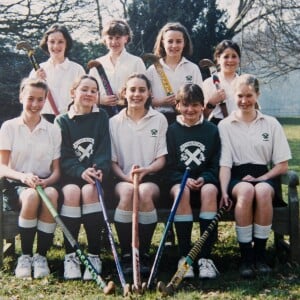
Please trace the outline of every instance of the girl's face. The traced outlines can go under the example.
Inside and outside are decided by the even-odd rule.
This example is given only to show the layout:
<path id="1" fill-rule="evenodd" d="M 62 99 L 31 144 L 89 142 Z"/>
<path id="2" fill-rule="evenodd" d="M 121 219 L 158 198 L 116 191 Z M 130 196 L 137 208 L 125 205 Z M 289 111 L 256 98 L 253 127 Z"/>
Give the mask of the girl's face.
<path id="1" fill-rule="evenodd" d="M 243 83 L 239 83 L 235 88 L 235 99 L 238 107 L 240 111 L 245 112 L 250 112 L 254 110 L 255 110 L 255 106 L 258 100 L 259 94 L 255 91 L 254 86 Z"/>
<path id="2" fill-rule="evenodd" d="M 99 93 L 96 82 L 93 80 L 88 78 L 84 78 L 76 88 L 71 90 L 71 95 L 74 100 L 74 106 L 76 107 L 77 111 L 90 111 L 92 108 L 95 103 L 96 105 L 99 95 Z"/>
<path id="3" fill-rule="evenodd" d="M 126 84 L 125 97 L 127 100 L 128 104 L 128 108 L 131 109 L 144 110 L 146 101 L 150 96 L 150 92 L 145 81 L 145 80 L 138 78 L 132 78 L 128 80 Z"/>
<path id="4" fill-rule="evenodd" d="M 240 59 L 237 53 L 234 49 L 230 48 L 226 48 L 219 57 L 218 56 L 217 62 L 220 66 L 221 70 L 225 73 L 234 73 L 236 72 L 238 68 L 240 63 Z"/>
<path id="5" fill-rule="evenodd" d="M 47 41 L 48 50 L 50 54 L 50 57 L 54 58 L 56 60 L 63 61 L 65 58 L 65 53 L 67 45 L 67 44 L 66 40 L 61 32 L 58 31 L 50 34 L 49 35 Z"/>
<path id="6" fill-rule="evenodd" d="M 163 46 L 168 57 L 172 57 L 181 58 L 183 50 L 185 45 L 183 33 L 179 31 L 171 30 L 169 30 L 163 34 Z"/>
<path id="7" fill-rule="evenodd" d="M 177 105 L 177 108 L 181 114 L 183 119 L 183 122 L 191 126 L 197 123 L 200 119 L 202 115 L 204 107 L 199 102 L 195 102 L 189 103 L 181 100 Z"/>
<path id="8" fill-rule="evenodd" d="M 28 85 L 27 87 L 26 85 L 20 95 L 20 101 L 23 105 L 23 111 L 27 114 L 31 116 L 41 115 L 40 114 L 40 113 L 45 103 L 46 99 L 46 91 L 42 88 L 35 87 Z"/>
<path id="9" fill-rule="evenodd" d="M 126 45 L 128 41 L 128 35 L 120 36 L 122 35 L 106 35 L 104 38 L 105 45 L 106 45 L 110 52 L 114 53 L 115 54 L 119 54 L 122 52 Z"/>

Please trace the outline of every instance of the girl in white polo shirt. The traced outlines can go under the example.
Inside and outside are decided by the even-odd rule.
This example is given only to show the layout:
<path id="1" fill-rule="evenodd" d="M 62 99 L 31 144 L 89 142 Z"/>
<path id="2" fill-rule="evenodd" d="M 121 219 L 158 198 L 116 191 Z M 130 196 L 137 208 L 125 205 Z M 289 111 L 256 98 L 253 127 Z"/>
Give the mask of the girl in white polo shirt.
<path id="1" fill-rule="evenodd" d="M 204 115 L 210 119 L 213 123 L 217 124 L 225 117 L 237 108 L 234 98 L 234 94 L 233 85 L 235 80 L 238 76 L 237 71 L 240 65 L 241 53 L 238 44 L 230 40 L 224 40 L 216 46 L 214 54 L 214 59 L 219 68 L 219 72 L 216 74 L 219 80 L 218 87 L 216 85 L 213 81 L 213 77 L 207 78 L 203 83 L 203 89 L 205 100 L 205 108 Z M 226 106 L 227 113 L 222 107 Z"/>
<path id="2" fill-rule="evenodd" d="M 30 77 L 37 77 L 46 80 L 59 113 L 63 113 L 67 112 L 68 106 L 71 102 L 70 95 L 70 90 L 74 80 L 85 73 L 83 67 L 77 63 L 68 59 L 68 56 L 73 44 L 73 40 L 66 27 L 58 24 L 54 24 L 47 30 L 41 40 L 40 45 L 41 49 L 50 57 L 47 61 L 40 64 L 40 69 L 31 71 Z M 43 116 L 50 122 L 54 122 L 55 115 L 49 101 L 46 101 L 45 105 L 42 111 Z"/>
<path id="3" fill-rule="evenodd" d="M 123 87 L 128 76 L 134 73 L 145 73 L 146 69 L 142 59 L 127 52 L 126 45 L 129 44 L 132 38 L 132 32 L 127 22 L 121 19 L 111 19 L 104 27 L 101 34 L 103 43 L 109 50 L 107 54 L 96 59 L 102 64 L 114 94 L 112 95 L 107 95 L 98 72 L 96 68 L 92 68 L 90 71 L 91 75 L 97 78 L 100 88 L 100 101 L 101 107 L 105 109 L 108 113 L 110 117 L 115 114 L 113 107 L 117 106 L 118 110 L 122 109 L 123 105 L 121 101 L 119 101 L 118 94 Z"/>
<path id="4" fill-rule="evenodd" d="M 288 161 L 291 157 L 290 149 L 284 132 L 278 121 L 274 118 L 263 114 L 255 108 L 259 95 L 259 86 L 258 81 L 253 75 L 245 74 L 237 78 L 234 87 L 234 96 L 238 109 L 219 123 L 219 128 L 222 145 L 222 150 L 220 162 L 220 178 L 222 194 L 221 204 L 231 198 L 236 202 L 235 211 L 236 231 L 241 253 L 240 275 L 245 278 L 253 278 L 257 273 L 263 275 L 271 273 L 271 269 L 266 262 L 266 243 L 271 231 L 273 208 L 273 203 L 276 199 L 276 177 L 286 172 L 288 168 Z M 271 163 L 272 167 L 268 168 Z"/>
<path id="5" fill-rule="evenodd" d="M 157 71 L 156 67 L 152 64 L 147 70 L 146 75 L 150 80 L 152 88 L 153 99 L 152 102 L 153 107 L 164 114 L 167 117 L 169 125 L 176 120 L 175 102 L 176 102 L 175 96 L 179 89 L 183 84 L 192 83 L 197 84 L 202 88 L 202 76 L 198 66 L 187 59 L 186 56 L 191 55 L 193 49 L 191 40 L 187 30 L 182 24 L 175 22 L 177 23 L 168 23 L 164 25 L 158 33 L 154 47 L 154 54 L 159 57 L 159 62 L 170 84 L 172 91 L 171 95 L 167 95 L 162 83 L 161 77 Z"/>
<path id="6" fill-rule="evenodd" d="M 165 156 L 167 153 L 166 142 L 167 120 L 162 114 L 156 111 L 151 108 L 151 98 L 150 83 L 146 76 L 142 74 L 133 74 L 127 80 L 123 94 L 127 103 L 127 107 L 123 109 L 120 113 L 110 119 L 110 129 L 112 149 L 112 168 L 119 182 L 115 187 L 115 192 L 118 198 L 119 202 L 116 209 L 114 219 L 122 253 L 122 260 L 125 274 L 132 272 L 131 246 L 132 236 L 131 237 L 132 220 L 133 182 L 133 173 L 139 174 L 139 229 L 141 264 L 141 272 L 145 273 L 149 272 L 149 250 L 152 237 L 157 221 L 157 215 L 154 203 L 159 197 L 160 192 L 158 186 L 155 182 L 154 178 L 155 173 L 162 169 L 165 163 Z"/>
<path id="7" fill-rule="evenodd" d="M 42 118 L 40 114 L 46 101 L 46 96 L 48 88 L 44 81 L 37 79 L 24 79 L 21 84 L 20 93 L 20 101 L 24 107 L 21 116 L 4 122 L 0 131 L 0 166 L 1 168 L 0 177 L 6 177 L 10 196 L 8 205 L 15 209 L 20 209 L 18 223 L 21 240 L 21 248 L 22 254 L 19 258 L 15 272 L 16 277 L 21 278 L 31 278 L 32 266 L 34 278 L 40 278 L 48 275 L 50 271 L 47 264 L 46 253 L 52 244 L 54 231 L 56 226 L 54 221 L 49 211 L 39 197 L 35 189 L 37 185 L 42 186 L 54 206 L 57 207 L 58 191 L 52 186 L 58 181 L 60 174 L 59 165 L 61 138 L 59 129 Z M 37 234 L 37 248 L 36 253 L 32 258 L 35 234 Z"/>

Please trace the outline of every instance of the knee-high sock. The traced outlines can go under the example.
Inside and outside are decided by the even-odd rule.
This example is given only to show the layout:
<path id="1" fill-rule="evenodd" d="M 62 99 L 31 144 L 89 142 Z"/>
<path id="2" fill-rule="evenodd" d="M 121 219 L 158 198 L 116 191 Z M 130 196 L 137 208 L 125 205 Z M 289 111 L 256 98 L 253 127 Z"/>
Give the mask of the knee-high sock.
<path id="1" fill-rule="evenodd" d="M 152 237 L 156 227 L 157 221 L 157 213 L 155 208 L 153 211 L 147 212 L 139 212 L 139 239 L 140 245 L 139 250 L 141 254 L 148 254 L 150 248 Z"/>
<path id="2" fill-rule="evenodd" d="M 88 244 L 88 251 L 89 253 L 99 255 L 101 247 L 101 231 L 103 227 L 103 216 L 101 212 L 100 204 L 98 203 L 93 203 L 91 204 L 87 204 L 83 205 L 82 210 L 82 221 L 86 232 Z"/>
<path id="3" fill-rule="evenodd" d="M 206 241 L 201 250 L 200 254 L 200 258 L 210 258 L 213 246 L 217 240 L 218 233 L 218 229 L 217 224 L 209 235 Z M 200 237 L 201 237 L 210 224 L 213 218 L 215 217 L 216 213 L 214 212 L 201 212 L 199 216 L 200 232 Z"/>
<path id="4" fill-rule="evenodd" d="M 256 224 L 255 223 L 253 227 L 254 243 L 254 250 L 255 260 L 264 262 L 266 258 L 266 248 L 267 240 L 270 234 L 271 230 L 271 225 L 264 226 Z"/>
<path id="5" fill-rule="evenodd" d="M 193 216 L 191 215 L 175 215 L 174 221 L 178 242 L 179 253 L 180 257 L 184 256 L 185 257 L 188 253 L 190 251 L 191 245 L 191 235 L 193 223 Z"/>
<path id="6" fill-rule="evenodd" d="M 61 211 L 61 218 L 63 222 L 70 232 L 75 239 L 76 240 L 78 239 L 79 229 L 80 231 L 81 219 L 81 211 L 80 207 L 72 207 L 63 205 Z M 73 248 L 64 235 L 64 241 L 65 245 L 66 253 L 67 254 L 74 252 Z"/>
<path id="7" fill-rule="evenodd" d="M 35 237 L 37 225 L 37 219 L 33 219 L 29 220 L 30 219 L 25 219 L 19 216 L 18 223 L 19 230 L 21 239 L 21 248 L 22 254 L 28 255 L 32 256 L 34 239 Z"/>
<path id="8" fill-rule="evenodd" d="M 114 220 L 115 222 L 115 227 L 117 232 L 121 250 L 122 254 L 122 255 L 129 254 L 131 253 L 132 247 L 131 249 L 132 237 L 132 211 L 127 211 L 121 210 L 117 208 L 115 212 Z"/>
<path id="9" fill-rule="evenodd" d="M 37 253 L 38 253 L 43 256 L 46 256 L 48 250 L 49 250 L 53 243 L 54 232 L 56 227 L 56 223 L 47 223 L 39 220 L 37 226 Z"/>

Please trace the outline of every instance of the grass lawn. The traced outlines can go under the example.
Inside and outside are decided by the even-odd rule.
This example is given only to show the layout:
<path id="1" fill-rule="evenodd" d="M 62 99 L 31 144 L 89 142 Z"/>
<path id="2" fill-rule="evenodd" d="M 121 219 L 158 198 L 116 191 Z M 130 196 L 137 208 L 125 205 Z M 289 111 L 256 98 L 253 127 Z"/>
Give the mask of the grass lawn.
<path id="1" fill-rule="evenodd" d="M 243 280 L 238 275 L 239 253 L 234 231 L 234 224 L 230 222 L 219 222 L 219 239 L 214 249 L 213 256 L 215 263 L 221 274 L 216 280 L 208 281 L 201 281 L 197 279 L 183 282 L 175 295 L 166 299 L 265 299 L 300 299 L 300 266 L 294 262 L 289 262 L 284 254 L 278 256 L 273 247 L 272 237 L 268 243 L 268 260 L 274 271 L 272 275 L 267 278 L 259 277 L 253 280 Z M 62 246 L 62 233 L 57 229 L 54 244 L 48 255 L 51 274 L 47 279 L 37 280 L 17 280 L 13 275 L 16 259 L 20 252 L 20 243 L 17 239 L 16 255 L 5 257 L 4 267 L 0 271 L 0 299 L 49 299 L 53 300 L 58 299 L 103 299 L 104 295 L 94 282 L 68 281 L 63 281 L 63 266 L 64 250 Z M 280 119 L 288 138 L 292 150 L 293 158 L 290 162 L 290 169 L 296 170 L 300 175 L 300 119 Z M 117 286 L 116 294 L 112 296 L 106 296 L 105 299 L 123 299 L 121 288 L 112 256 L 109 249 L 103 249 L 102 255 L 103 261 L 103 277 L 107 280 L 113 280 Z M 158 276 L 159 280 L 168 282 L 176 270 L 178 257 L 176 247 L 170 247 L 165 249 Z M 151 252 L 154 258 L 157 246 L 161 237 L 162 225 L 159 224 L 154 237 Z M 156 291 L 148 291 L 142 296 L 134 296 L 133 298 L 157 300 L 162 298 Z M 193 241 L 199 237 L 199 229 L 198 224 L 194 222 Z M 80 243 L 84 249 L 86 244 L 85 235 L 81 230 Z M 132 282 L 132 278 L 127 278 L 128 282 Z"/>

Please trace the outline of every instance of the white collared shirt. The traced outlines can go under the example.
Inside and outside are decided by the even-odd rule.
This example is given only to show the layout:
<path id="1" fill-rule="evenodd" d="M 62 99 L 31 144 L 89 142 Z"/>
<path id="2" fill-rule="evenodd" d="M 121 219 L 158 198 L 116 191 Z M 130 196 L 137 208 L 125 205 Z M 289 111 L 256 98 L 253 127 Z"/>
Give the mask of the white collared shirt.
<path id="1" fill-rule="evenodd" d="M 118 114 L 109 119 L 112 150 L 112 161 L 117 162 L 125 174 L 128 174 L 134 164 L 138 165 L 141 167 L 147 167 L 157 158 L 167 154 L 166 133 L 168 125 L 165 116 L 154 110 L 150 106 L 149 110 L 145 116 L 137 122 L 135 122 L 126 115 L 127 108 L 125 108 Z"/>
<path id="2" fill-rule="evenodd" d="M 167 65 L 161 57 L 159 61 L 162 66 L 165 73 L 172 88 L 173 93 L 176 95 L 180 87 L 184 84 L 190 83 L 197 84 L 202 88 L 202 76 L 199 67 L 195 64 L 188 60 L 183 56 L 180 62 L 174 70 Z M 155 67 L 156 66 L 152 65 L 147 69 L 146 74 L 149 79 L 151 83 L 152 89 L 152 94 L 154 98 L 158 99 L 163 98 L 167 96 L 162 84 L 161 78 L 157 72 Z M 162 112 L 172 112 L 174 111 L 173 107 L 161 106 L 156 109 Z"/>
<path id="3" fill-rule="evenodd" d="M 62 64 L 54 65 L 50 57 L 47 61 L 40 64 L 40 67 L 44 69 L 46 73 L 46 81 L 50 89 L 56 105 L 60 113 L 65 113 L 71 100 L 70 91 L 73 84 L 76 79 L 80 76 L 86 74 L 82 66 L 66 58 Z M 54 114 L 54 113 L 48 100 L 43 107 L 42 113 L 49 114 Z M 35 78 L 35 72 L 33 69 L 28 77 Z"/>
<path id="4" fill-rule="evenodd" d="M 32 173 L 42 178 L 48 177 L 52 172 L 51 167 L 53 160 L 60 158 L 61 137 L 61 133 L 58 127 L 48 122 L 42 118 L 39 124 L 31 131 L 23 121 L 22 116 L 3 122 L 0 132 L 0 150 L 8 150 L 11 152 L 9 166 L 16 171 L 27 173 L 28 172 Z"/>
<path id="5" fill-rule="evenodd" d="M 146 70 L 145 66 L 141 58 L 133 55 L 127 52 L 125 48 L 124 48 L 117 60 L 116 64 L 114 66 L 111 60 L 109 53 L 101 57 L 97 58 L 97 59 L 102 65 L 104 69 L 114 94 L 118 95 L 121 90 L 124 86 L 127 79 L 131 74 L 136 73 L 140 73 L 144 74 Z M 92 68 L 89 73 L 91 75 L 95 77 L 98 81 L 100 88 L 100 95 L 106 95 L 106 93 L 100 77 L 98 72 L 96 68 Z"/>
<path id="6" fill-rule="evenodd" d="M 249 124 L 242 122 L 236 118 L 235 110 L 227 117 L 220 122 L 218 126 L 222 144 L 222 149 L 220 162 L 220 166 L 230 167 L 249 163 L 252 164 L 267 165 L 271 162 L 276 165 L 276 164 L 291 159 L 291 152 L 283 129 L 279 122 L 273 117 L 265 115 L 258 111 L 256 119 Z"/>
<path id="7" fill-rule="evenodd" d="M 225 98 L 228 114 L 229 114 L 235 110 L 237 110 L 237 106 L 236 102 L 234 98 L 234 90 L 233 85 L 235 80 L 238 76 L 238 74 L 236 74 L 234 81 L 228 82 L 221 73 L 217 73 L 218 78 L 219 76 L 220 84 L 220 88 L 224 89 L 226 96 L 226 100 Z M 203 82 L 203 89 L 205 105 L 208 101 L 216 91 L 216 87 L 214 83 L 213 84 L 213 79 L 214 78 L 210 77 Z M 216 105 L 211 114 L 214 117 L 219 119 L 223 119 L 223 114 L 220 105 Z"/>

